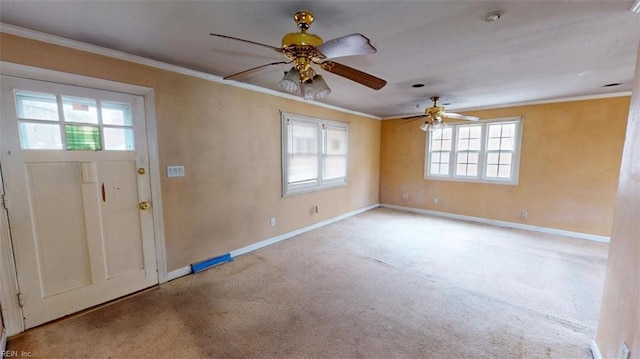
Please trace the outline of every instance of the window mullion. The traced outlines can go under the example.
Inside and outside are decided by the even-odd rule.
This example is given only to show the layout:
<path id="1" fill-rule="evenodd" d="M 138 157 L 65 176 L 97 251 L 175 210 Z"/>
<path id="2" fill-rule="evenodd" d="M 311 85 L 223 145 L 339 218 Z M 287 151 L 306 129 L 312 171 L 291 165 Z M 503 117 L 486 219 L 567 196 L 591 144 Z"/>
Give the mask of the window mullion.
<path id="1" fill-rule="evenodd" d="M 66 132 L 66 120 L 64 116 L 64 112 L 63 105 L 62 96 L 58 94 L 56 97 L 58 108 L 59 125 L 61 134 L 61 138 L 63 149 L 63 150 L 67 150 L 68 149 Z"/>
<path id="2" fill-rule="evenodd" d="M 325 126 L 321 124 L 318 124 L 319 129 L 318 144 L 318 159 L 317 163 L 318 167 L 318 174 L 317 185 L 320 186 L 323 184 L 324 172 L 324 161 L 326 160 L 325 151 L 326 143 L 326 139 Z"/>
<path id="3" fill-rule="evenodd" d="M 451 144 L 452 142 L 451 149 L 449 159 L 449 170 L 448 177 L 453 178 L 455 173 L 454 170 L 457 165 L 457 159 L 458 137 L 458 125 L 451 125 L 452 129 Z"/>
<path id="4" fill-rule="evenodd" d="M 103 123 L 102 116 L 102 100 L 96 99 L 95 98 L 96 104 L 96 108 L 100 138 L 100 145 L 102 149 L 105 149 L 105 139 Z"/>
<path id="5" fill-rule="evenodd" d="M 489 133 L 487 124 L 481 124 L 480 150 L 478 156 L 478 179 L 485 179 L 486 171 L 485 164 L 487 160 L 487 145 Z"/>

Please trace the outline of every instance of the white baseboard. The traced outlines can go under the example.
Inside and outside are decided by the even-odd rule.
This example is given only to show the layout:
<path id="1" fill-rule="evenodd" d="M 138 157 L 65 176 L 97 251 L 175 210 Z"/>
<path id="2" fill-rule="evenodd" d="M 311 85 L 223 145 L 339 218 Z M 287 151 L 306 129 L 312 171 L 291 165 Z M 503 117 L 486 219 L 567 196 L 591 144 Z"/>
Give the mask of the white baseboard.
<path id="1" fill-rule="evenodd" d="M 423 209 L 386 204 L 379 205 L 382 207 L 418 213 L 468 221 L 488 224 L 501 227 L 521 229 L 538 232 L 565 236 L 589 240 L 606 243 L 610 243 L 610 237 L 596 235 L 544 227 L 530 225 L 505 221 L 495 220 L 478 217 L 469 216 L 449 213 Z"/>
<path id="2" fill-rule="evenodd" d="M 2 335 L 0 343 L 0 352 L 4 353 L 6 351 L 7 337 L 7 333 L 4 327 L 2 329 Z"/>
<path id="3" fill-rule="evenodd" d="M 346 218 L 362 213 L 380 206 L 379 203 L 349 212 L 315 224 L 277 236 L 269 238 L 251 245 L 234 250 L 230 252 L 232 258 L 248 253 L 267 246 L 295 236 L 327 225 Z M 190 265 L 172 271 L 167 274 L 167 281 L 169 281 L 193 273 Z"/>
<path id="4" fill-rule="evenodd" d="M 590 348 L 592 353 L 593 359 L 603 359 L 603 357 L 600 352 L 599 347 L 596 341 L 594 340 L 592 340 L 590 346 Z"/>
<path id="5" fill-rule="evenodd" d="M 167 273 L 167 281 L 170 281 L 177 278 L 190 274 L 192 272 L 192 268 L 189 264 L 188 266 L 182 267 Z"/>
<path id="6" fill-rule="evenodd" d="M 379 204 L 375 204 L 370 206 L 349 212 L 315 224 L 296 230 L 261 241 L 239 249 L 230 252 L 231 256 L 234 257 L 251 252 L 264 247 L 298 235 L 327 225 L 338 221 L 364 212 L 379 207 Z"/>

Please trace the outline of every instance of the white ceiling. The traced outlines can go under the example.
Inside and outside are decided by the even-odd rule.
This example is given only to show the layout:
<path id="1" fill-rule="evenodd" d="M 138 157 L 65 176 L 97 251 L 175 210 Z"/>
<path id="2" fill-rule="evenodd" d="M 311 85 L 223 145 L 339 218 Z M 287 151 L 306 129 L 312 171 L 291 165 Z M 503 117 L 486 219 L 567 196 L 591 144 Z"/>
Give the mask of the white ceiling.
<path id="1" fill-rule="evenodd" d="M 361 33 L 370 38 L 379 51 L 375 54 L 342 58 L 336 60 L 389 81 L 382 90 L 376 91 L 332 74 L 326 74 L 325 79 L 334 92 L 321 102 L 382 117 L 421 113 L 430 96 L 440 95 L 450 110 L 464 109 L 561 98 L 631 91 L 637 49 L 640 39 L 640 15 L 629 11 L 634 1 L 601 0 L 597 1 L 327 1 L 24 1 L 1 0 L 0 5 L 0 21 L 6 23 L 157 60 L 216 75 L 223 76 L 282 59 L 280 54 L 265 48 L 207 35 L 213 32 L 278 46 L 284 34 L 298 31 L 291 17 L 296 10 L 309 9 L 316 15 L 310 31 L 327 40 L 353 33 Z M 287 67 L 266 69 L 241 81 L 279 91 L 278 83 Z M 490 23 L 483 21 L 484 14 L 496 10 L 504 14 L 500 21 Z M 411 88 L 414 83 L 425 83 L 424 88 Z M 623 83 L 619 86 L 603 88 L 608 83 Z"/>

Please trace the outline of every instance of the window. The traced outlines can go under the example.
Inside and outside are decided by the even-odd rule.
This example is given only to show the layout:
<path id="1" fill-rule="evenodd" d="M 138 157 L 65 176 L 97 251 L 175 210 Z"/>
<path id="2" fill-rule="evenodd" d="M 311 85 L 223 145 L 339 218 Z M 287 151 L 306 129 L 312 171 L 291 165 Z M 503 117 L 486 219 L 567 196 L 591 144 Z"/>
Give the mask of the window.
<path id="1" fill-rule="evenodd" d="M 505 118 L 507 119 L 489 120 L 449 124 L 445 128 L 428 132 L 426 148 L 425 178 L 446 180 L 511 184 L 517 184 L 518 177 L 522 124 L 522 118 Z"/>
<path id="2" fill-rule="evenodd" d="M 95 99 L 21 90 L 15 92 L 21 148 L 27 150 L 78 150 L 99 151 L 103 150 L 134 151 L 134 146 L 132 112 L 130 104 Z"/>
<path id="3" fill-rule="evenodd" d="M 313 191 L 339 186 L 345 186 L 347 182 L 348 144 L 348 124 L 299 116 L 283 113 L 282 117 L 283 181 L 283 195 L 288 195 Z"/>

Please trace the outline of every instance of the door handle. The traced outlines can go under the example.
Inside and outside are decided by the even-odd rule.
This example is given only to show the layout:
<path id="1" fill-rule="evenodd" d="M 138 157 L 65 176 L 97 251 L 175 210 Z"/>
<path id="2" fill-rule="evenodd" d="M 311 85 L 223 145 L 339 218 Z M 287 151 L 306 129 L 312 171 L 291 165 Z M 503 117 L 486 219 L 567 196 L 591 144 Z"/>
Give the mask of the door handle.
<path id="1" fill-rule="evenodd" d="M 150 208 L 150 203 L 148 202 L 140 202 L 139 205 L 139 209 L 142 210 L 146 210 Z"/>

